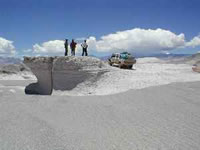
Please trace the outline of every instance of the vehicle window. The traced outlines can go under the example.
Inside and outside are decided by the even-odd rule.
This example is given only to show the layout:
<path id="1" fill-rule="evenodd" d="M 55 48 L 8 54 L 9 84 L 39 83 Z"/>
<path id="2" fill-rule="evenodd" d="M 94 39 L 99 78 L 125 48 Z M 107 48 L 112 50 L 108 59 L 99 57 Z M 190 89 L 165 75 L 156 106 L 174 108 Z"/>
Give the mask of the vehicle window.
<path id="1" fill-rule="evenodd" d="M 122 59 L 127 59 L 128 57 L 128 55 L 126 54 L 121 54 L 120 57 Z"/>
<path id="2" fill-rule="evenodd" d="M 111 58 L 112 56 L 112 58 L 115 57 L 115 54 L 112 54 Z"/>

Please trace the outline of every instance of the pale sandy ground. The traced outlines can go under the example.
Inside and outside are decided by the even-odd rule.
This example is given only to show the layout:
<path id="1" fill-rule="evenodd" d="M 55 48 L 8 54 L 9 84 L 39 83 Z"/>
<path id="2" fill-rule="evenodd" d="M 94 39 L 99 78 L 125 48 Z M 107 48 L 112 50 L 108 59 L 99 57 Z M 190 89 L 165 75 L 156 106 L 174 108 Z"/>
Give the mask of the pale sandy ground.
<path id="1" fill-rule="evenodd" d="M 154 57 L 147 57 L 143 58 L 137 58 L 137 64 L 132 67 L 134 68 L 130 70 L 124 69 L 120 69 L 116 67 L 110 67 L 106 62 L 103 66 L 104 73 L 94 78 L 90 78 L 86 79 L 85 78 L 84 72 L 80 73 L 81 77 L 73 79 L 75 74 L 71 73 L 67 74 L 64 78 L 54 78 L 54 85 L 56 90 L 53 91 L 53 95 L 74 96 L 101 95 L 105 95 L 116 94 L 121 92 L 125 92 L 132 89 L 142 89 L 147 87 L 163 85 L 179 82 L 193 82 L 200 81 L 200 74 L 192 71 L 192 65 L 183 62 L 175 63 L 170 63 L 171 60 L 167 61 L 167 62 Z M 17 72 L 15 73 L 4 74 L 0 72 L 0 80 L 35 80 L 31 82 L 36 82 L 36 78 L 31 72 L 24 71 L 20 72 L 15 71 L 20 69 L 9 65 L 9 68 L 4 68 L 8 71 Z M 89 57 L 86 62 L 88 61 L 91 66 L 86 69 L 92 71 L 98 68 L 98 64 L 94 63 Z M 72 90 L 62 90 L 63 88 L 70 89 L 74 87 Z M 47 75 L 41 74 L 46 80 Z M 62 62 L 56 67 L 63 66 Z M 48 83 L 46 85 L 48 88 Z M 24 88 L 25 85 L 21 87 Z M 64 86 L 68 86 L 67 88 Z"/>
<path id="2" fill-rule="evenodd" d="M 34 95 L 30 96 L 24 94 L 24 86 L 32 81 L 0 81 L 0 150 L 147 150 L 199 150 L 200 148 L 200 82 L 182 83 L 174 83 L 167 85 L 146 88 L 144 89 L 132 90 L 119 94 L 103 96 L 81 96 L 77 97 L 56 95 L 50 96 L 38 96 Z"/>

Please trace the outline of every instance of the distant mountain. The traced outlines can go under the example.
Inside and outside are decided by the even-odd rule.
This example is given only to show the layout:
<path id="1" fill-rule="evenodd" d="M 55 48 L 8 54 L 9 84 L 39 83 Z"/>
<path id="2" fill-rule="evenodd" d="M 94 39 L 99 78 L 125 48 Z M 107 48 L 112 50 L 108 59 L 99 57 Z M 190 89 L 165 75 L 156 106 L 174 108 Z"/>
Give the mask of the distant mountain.
<path id="1" fill-rule="evenodd" d="M 1 73 L 6 74 L 16 74 L 21 72 L 26 71 L 30 72 L 30 70 L 26 65 L 22 64 L 0 64 L 0 74 L 3 74 Z"/>
<path id="2" fill-rule="evenodd" d="M 148 55 L 142 54 L 135 54 L 134 56 L 137 58 L 149 57 L 164 58 L 177 58 L 191 56 L 190 54 L 169 54 L 159 53 L 157 54 L 146 54 Z"/>
<path id="3" fill-rule="evenodd" d="M 188 63 L 192 64 L 194 64 L 199 61 L 200 61 L 200 53 L 199 53 L 186 57 L 185 61 L 186 60 Z"/>
<path id="4" fill-rule="evenodd" d="M 152 57 L 154 57 L 162 59 L 168 59 L 175 58 L 173 59 L 177 58 L 176 59 L 180 58 L 184 58 L 192 55 L 188 54 L 165 54 L 161 53 L 157 54 L 141 54 L 135 53 L 137 54 L 133 53 L 131 54 L 136 58 Z M 108 57 L 109 59 L 111 55 L 108 56 L 98 57 L 99 58 L 102 60 L 108 60 Z"/>
<path id="5" fill-rule="evenodd" d="M 102 60 L 104 61 L 107 61 L 110 57 L 111 56 L 105 56 L 98 58 Z"/>
<path id="6" fill-rule="evenodd" d="M 200 53 L 197 53 L 189 57 L 188 58 L 195 60 L 193 59 L 198 60 L 200 60 Z"/>
<path id="7" fill-rule="evenodd" d="M 18 58 L 10 57 L 0 57 L 0 64 L 18 64 L 22 63 L 22 60 Z"/>

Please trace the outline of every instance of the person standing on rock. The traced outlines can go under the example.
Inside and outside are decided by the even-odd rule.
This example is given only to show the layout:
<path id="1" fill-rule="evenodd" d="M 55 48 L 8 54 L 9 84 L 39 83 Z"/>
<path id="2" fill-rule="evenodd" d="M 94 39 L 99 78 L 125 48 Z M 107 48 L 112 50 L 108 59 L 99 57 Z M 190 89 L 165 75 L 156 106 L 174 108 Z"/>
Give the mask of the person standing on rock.
<path id="1" fill-rule="evenodd" d="M 71 55 L 74 56 L 75 56 L 75 51 L 77 43 L 73 41 L 75 40 L 73 38 L 72 41 L 70 45 L 71 51 Z"/>
<path id="2" fill-rule="evenodd" d="M 65 56 L 69 55 L 68 54 L 68 39 L 65 39 L 64 48 L 65 46 Z"/>
<path id="3" fill-rule="evenodd" d="M 85 53 L 85 56 L 88 56 L 87 50 L 88 46 L 86 42 L 86 40 L 84 40 L 84 41 L 81 45 L 83 50 L 82 55 L 83 57 L 84 55 Z"/>

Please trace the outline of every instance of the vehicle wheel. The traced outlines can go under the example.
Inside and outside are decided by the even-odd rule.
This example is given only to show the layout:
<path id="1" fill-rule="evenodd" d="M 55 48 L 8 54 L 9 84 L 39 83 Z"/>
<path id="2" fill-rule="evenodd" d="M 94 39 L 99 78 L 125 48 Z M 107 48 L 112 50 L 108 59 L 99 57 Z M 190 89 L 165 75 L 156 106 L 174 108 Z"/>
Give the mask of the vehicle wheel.
<path id="1" fill-rule="evenodd" d="M 108 63 L 111 67 L 112 65 L 110 59 L 109 58 Z"/>
<path id="2" fill-rule="evenodd" d="M 130 69 L 132 69 L 133 65 L 131 65 L 127 67 Z"/>
<path id="3" fill-rule="evenodd" d="M 120 63 L 119 68 L 122 69 L 123 67 L 122 63 L 121 65 Z"/>

